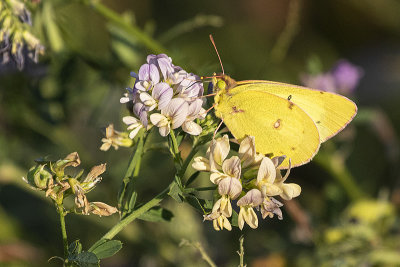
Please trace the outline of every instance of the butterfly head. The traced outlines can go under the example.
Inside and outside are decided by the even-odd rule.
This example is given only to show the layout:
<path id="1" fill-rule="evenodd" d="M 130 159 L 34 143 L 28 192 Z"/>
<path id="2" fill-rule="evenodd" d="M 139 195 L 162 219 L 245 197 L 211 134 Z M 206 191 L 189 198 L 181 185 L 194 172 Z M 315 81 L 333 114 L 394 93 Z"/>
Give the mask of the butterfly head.
<path id="1" fill-rule="evenodd" d="M 223 74 L 215 74 L 214 72 L 212 79 L 213 91 L 217 93 L 219 92 L 223 92 L 225 93 L 230 91 L 228 90 L 236 86 L 236 81 L 227 75 Z"/>

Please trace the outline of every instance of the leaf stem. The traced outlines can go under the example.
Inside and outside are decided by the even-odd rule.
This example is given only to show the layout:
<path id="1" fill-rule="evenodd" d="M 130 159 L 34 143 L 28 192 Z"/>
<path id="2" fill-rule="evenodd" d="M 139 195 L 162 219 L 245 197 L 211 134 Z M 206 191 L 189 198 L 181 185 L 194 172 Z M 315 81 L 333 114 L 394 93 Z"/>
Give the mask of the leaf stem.
<path id="1" fill-rule="evenodd" d="M 124 215 L 125 212 L 129 212 L 129 208 L 133 208 L 136 200 L 136 192 L 134 192 L 134 181 L 133 179 L 139 175 L 140 167 L 147 135 L 146 133 L 142 133 L 138 140 L 137 144 L 135 148 L 124 177 L 122 181 L 121 187 L 118 196 L 118 206 L 121 212 L 121 215 Z M 128 196 L 131 201 L 127 201 L 127 193 L 132 195 Z"/>
<path id="2" fill-rule="evenodd" d="M 212 260 L 207 253 L 203 247 L 200 242 L 192 242 L 188 240 L 184 239 L 183 239 L 180 244 L 180 246 L 185 246 L 183 245 L 190 246 L 191 246 L 197 249 L 200 253 L 204 261 L 207 262 L 210 267 L 217 267 L 217 266 Z"/>
<path id="3" fill-rule="evenodd" d="M 332 156 L 325 153 L 319 153 L 317 157 L 315 157 L 314 161 L 327 170 L 338 182 L 344 189 L 350 199 L 354 201 L 359 199 L 365 196 L 364 192 L 359 187 L 354 180 L 354 178 L 346 167 L 341 155 L 337 153 Z"/>
<path id="4" fill-rule="evenodd" d="M 107 7 L 98 1 L 84 0 L 84 4 L 85 3 L 91 7 L 97 12 L 126 31 L 126 33 L 136 37 L 144 46 L 151 50 L 155 53 L 164 53 L 168 54 L 167 50 L 160 43 L 156 41 L 147 34 L 137 27 L 124 20 L 122 16 Z"/>
<path id="5" fill-rule="evenodd" d="M 66 230 L 65 223 L 65 214 L 63 204 L 63 196 L 61 196 L 56 202 L 57 212 L 58 210 L 59 215 L 61 230 L 63 242 L 64 255 L 64 259 L 67 259 L 68 255 L 68 243 Z"/>
<path id="6" fill-rule="evenodd" d="M 106 234 L 89 249 L 89 251 L 97 246 L 97 244 L 98 244 L 111 239 L 127 226 L 130 223 L 136 219 L 149 210 L 157 205 L 162 201 L 169 191 L 170 185 L 166 188 L 159 194 L 151 200 L 137 209 L 135 210 L 124 218 L 107 232 Z"/>
<path id="7" fill-rule="evenodd" d="M 179 146 L 178 146 L 174 131 L 172 130 L 170 131 L 171 141 L 172 139 L 173 153 L 175 154 L 174 157 L 174 158 L 178 157 L 176 156 L 179 155 Z"/>
<path id="8" fill-rule="evenodd" d="M 244 248 L 243 244 L 244 240 L 244 236 L 242 234 L 241 237 L 239 239 L 239 251 L 237 251 L 238 254 L 240 258 L 240 262 L 239 267 L 244 267 L 247 265 L 244 265 Z"/>

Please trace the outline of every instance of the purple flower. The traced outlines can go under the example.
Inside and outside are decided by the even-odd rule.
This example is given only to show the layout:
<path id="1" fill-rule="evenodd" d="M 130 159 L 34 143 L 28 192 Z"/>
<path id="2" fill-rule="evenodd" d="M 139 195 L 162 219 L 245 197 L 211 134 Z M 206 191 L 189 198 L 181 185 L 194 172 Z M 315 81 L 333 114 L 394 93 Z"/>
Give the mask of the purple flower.
<path id="1" fill-rule="evenodd" d="M 336 83 L 336 87 L 339 92 L 345 94 L 351 94 L 357 86 L 360 80 L 363 75 L 363 70 L 360 68 L 352 64 L 346 60 L 340 60 L 332 70 L 332 74 Z"/>
<path id="2" fill-rule="evenodd" d="M 153 89 L 152 95 L 155 100 L 158 101 L 158 109 L 160 110 L 164 109 L 168 105 L 171 100 L 173 96 L 173 90 L 167 83 L 163 82 L 162 83 L 156 84 Z"/>
<path id="3" fill-rule="evenodd" d="M 325 73 L 327 74 L 321 74 L 313 76 L 314 75 L 303 75 L 301 78 L 303 84 L 308 87 L 315 89 L 317 89 L 329 92 L 336 92 L 335 82 L 334 77 L 329 73 Z"/>
<path id="4" fill-rule="evenodd" d="M 155 65 L 151 64 L 143 64 L 139 70 L 138 79 L 139 81 L 135 83 L 135 88 L 136 88 L 141 91 L 147 91 L 151 89 L 151 86 L 159 82 L 160 81 L 160 77 L 158 69 Z"/>
<path id="5" fill-rule="evenodd" d="M 203 94 L 204 90 L 202 85 L 199 81 L 199 77 L 193 74 L 189 74 L 179 66 L 174 66 L 170 57 L 164 54 L 150 55 L 147 58 L 147 63 L 141 66 L 138 73 L 131 72 L 131 76 L 136 79 L 133 89 L 127 88 L 128 92 L 120 99 L 121 103 L 133 103 L 133 112 L 147 130 L 154 125 L 159 128 L 160 134 L 164 136 L 168 135 L 171 129 L 175 129 L 181 127 L 186 132 L 192 135 L 199 135 L 202 131 L 202 127 L 193 121 L 196 119 L 203 119 L 204 111 L 202 107 L 203 101 L 198 97 Z"/>
<path id="6" fill-rule="evenodd" d="M 352 94 L 357 86 L 360 80 L 363 75 L 362 69 L 352 64 L 346 60 L 340 60 L 329 72 L 323 73 L 316 75 L 303 75 L 301 78 L 303 84 L 308 87 L 325 91 L 338 93 L 346 95 Z"/>
<path id="7" fill-rule="evenodd" d="M 147 60 L 148 63 L 152 65 L 157 67 L 161 72 L 164 78 L 164 80 L 166 80 L 170 73 L 174 72 L 174 68 L 172 63 L 172 59 L 165 54 L 161 54 L 157 55 L 148 55 Z"/>
<path id="8" fill-rule="evenodd" d="M 147 128 L 148 124 L 147 107 L 142 103 L 139 102 L 134 104 L 133 109 L 134 114 L 138 117 L 145 128 Z"/>
<path id="9" fill-rule="evenodd" d="M 195 99 L 203 94 L 204 90 L 202 83 L 198 82 L 200 81 L 200 77 L 191 73 L 186 75 L 182 80 L 178 86 L 176 90 L 176 92 L 180 94 L 183 97 L 190 101 Z"/>

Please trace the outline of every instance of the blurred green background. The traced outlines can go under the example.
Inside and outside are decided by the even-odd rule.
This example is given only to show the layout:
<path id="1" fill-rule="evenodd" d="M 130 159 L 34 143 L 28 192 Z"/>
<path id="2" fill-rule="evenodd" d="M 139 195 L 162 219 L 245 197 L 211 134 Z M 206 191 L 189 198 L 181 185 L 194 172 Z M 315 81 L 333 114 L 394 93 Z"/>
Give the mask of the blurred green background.
<path id="1" fill-rule="evenodd" d="M 283 222 L 276 218 L 263 220 L 257 230 L 248 229 L 218 232 L 187 204 L 179 204 L 168 198 L 163 204 L 175 214 L 171 223 L 135 221 L 117 237 L 125 243 L 123 249 L 115 256 L 102 262 L 102 266 L 207 266 L 195 248 L 179 245 L 182 239 L 200 242 L 218 266 L 238 266 L 239 235 L 245 235 L 245 260 L 249 266 L 361 266 L 400 266 L 400 219 L 398 209 L 400 202 L 400 174 L 398 134 L 400 130 L 400 3 L 395 0 L 341 0 L 319 1 L 315 0 L 179 1 L 102 1 L 103 6 L 97 2 L 44 0 L 31 2 L 34 32 L 47 48 L 38 65 L 29 61 L 21 72 L 9 65 L 0 66 L 0 266 L 42 266 L 52 256 L 62 254 L 62 244 L 56 212 L 50 201 L 27 187 L 21 178 L 34 163 L 34 159 L 47 154 L 59 159 L 76 150 L 80 154 L 82 165 L 87 171 L 95 164 L 107 163 L 107 170 L 96 190 L 88 195 L 88 199 L 116 205 L 116 196 L 131 153 L 129 149 L 100 151 L 102 129 L 112 122 L 119 131 L 126 129 L 120 118 L 129 113 L 119 99 L 131 83 L 129 72 L 138 70 L 148 54 L 166 52 L 175 63 L 188 71 L 205 76 L 222 71 L 208 35 L 213 34 L 226 72 L 237 80 L 252 79 L 272 80 L 300 84 L 300 76 L 313 71 L 326 72 L 340 59 L 346 59 L 363 69 L 364 74 L 352 98 L 359 107 L 359 114 L 349 127 L 338 136 L 325 144 L 313 162 L 293 170 L 289 179 L 303 187 L 302 195 L 285 206 Z M 169 155 L 150 151 L 145 157 L 138 184 L 138 202 L 145 202 L 160 192 L 174 177 L 173 163 Z M 70 215 L 66 218 L 69 242 L 78 238 L 86 249 L 119 220 L 117 215 L 106 218 Z M 359 200 L 342 180 L 350 177 L 369 200 Z M 209 186 L 208 178 L 204 175 L 202 183 Z M 60 263 L 55 260 L 49 263 L 56 266 Z"/>

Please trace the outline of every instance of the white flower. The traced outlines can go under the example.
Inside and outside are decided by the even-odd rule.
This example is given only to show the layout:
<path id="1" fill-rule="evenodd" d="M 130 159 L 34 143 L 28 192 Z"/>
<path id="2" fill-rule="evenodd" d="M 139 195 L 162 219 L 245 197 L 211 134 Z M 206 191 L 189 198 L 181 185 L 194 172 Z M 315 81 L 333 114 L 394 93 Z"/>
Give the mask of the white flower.
<path id="1" fill-rule="evenodd" d="M 240 229 L 242 230 L 245 222 L 252 228 L 254 229 L 258 227 L 258 219 L 253 208 L 253 207 L 257 207 L 263 202 L 263 198 L 261 192 L 257 189 L 252 189 L 244 196 L 238 200 L 237 205 L 240 206 L 240 211 L 238 217 L 238 224 Z"/>
<path id="2" fill-rule="evenodd" d="M 234 178 L 238 179 L 240 178 L 241 170 L 240 160 L 238 156 L 233 156 L 229 159 L 224 161 L 222 165 L 222 172 L 221 172 L 217 170 L 212 171 L 210 178 L 211 182 L 215 184 L 219 184 L 220 181 L 226 178 Z"/>
<path id="3" fill-rule="evenodd" d="M 143 124 L 136 118 L 131 116 L 125 116 L 127 117 L 123 117 L 123 122 L 128 125 L 128 130 L 131 130 L 129 137 L 132 139 L 136 136 L 140 129 L 143 128 Z"/>
<path id="4" fill-rule="evenodd" d="M 284 183 L 287 178 L 288 178 L 290 171 L 290 160 L 289 162 L 289 168 L 286 173 L 284 177 L 282 177 L 280 171 L 277 172 L 277 177 L 275 181 L 275 185 L 279 187 L 282 191 L 279 196 L 284 199 L 286 200 L 290 200 L 300 195 L 301 191 L 301 187 L 298 185 L 294 183 L 287 183 L 289 184 Z"/>
<path id="5" fill-rule="evenodd" d="M 194 157 L 194 162 L 192 163 L 192 167 L 197 170 L 200 171 L 210 171 L 210 168 L 209 159 L 208 159 L 204 157 L 196 157 L 195 159 Z"/>
<path id="6" fill-rule="evenodd" d="M 148 107 L 148 111 L 152 111 L 157 105 L 157 101 L 151 96 L 146 92 L 141 92 L 139 96 L 141 101 L 142 101 L 144 105 Z"/>
<path id="7" fill-rule="evenodd" d="M 222 164 L 225 159 L 229 153 L 230 149 L 229 140 L 228 135 L 224 135 L 222 138 L 214 139 L 212 141 L 210 147 L 210 152 L 209 156 L 210 160 L 210 165 L 211 171 L 215 171 L 220 169 L 222 168 Z"/>
<path id="8" fill-rule="evenodd" d="M 127 88 L 125 89 L 129 92 L 123 94 L 125 95 L 121 98 L 120 99 L 120 103 L 122 104 L 130 102 L 128 101 L 133 101 L 136 94 L 136 90 L 134 91 L 135 90 L 131 88 Z"/>
<path id="9" fill-rule="evenodd" d="M 262 218 L 265 219 L 268 215 L 268 217 L 273 218 L 274 214 L 277 215 L 279 220 L 281 220 L 283 219 L 282 214 L 282 212 L 280 208 L 281 206 L 282 208 L 283 204 L 272 197 L 268 198 L 269 197 L 265 197 L 263 203 L 259 206 L 261 206 L 261 210 Z"/>
<path id="10" fill-rule="evenodd" d="M 223 198 L 220 198 L 214 205 L 211 213 L 205 216 L 204 215 L 204 220 L 212 220 L 213 222 L 214 229 L 217 231 L 221 230 L 225 228 L 229 231 L 232 229 L 231 225 L 228 219 L 227 218 L 231 216 L 232 212 L 231 202 Z"/>
<path id="11" fill-rule="evenodd" d="M 263 159 L 263 155 L 256 152 L 255 143 L 255 138 L 252 136 L 248 136 L 242 140 L 240 144 L 239 150 L 238 152 L 242 162 L 242 168 L 246 168 L 261 163 L 259 162 Z"/>
<path id="12" fill-rule="evenodd" d="M 258 187 L 261 191 L 263 196 L 274 196 L 278 195 L 282 193 L 282 189 L 278 186 L 274 184 L 277 172 L 274 164 L 270 158 L 266 157 L 265 156 L 261 162 L 257 176 L 257 185 Z"/>
<path id="13" fill-rule="evenodd" d="M 202 131 L 202 127 L 193 121 L 194 120 L 199 117 L 199 112 L 201 111 L 203 102 L 201 99 L 196 99 L 196 100 L 192 102 L 189 106 L 187 118 L 186 119 L 182 126 L 182 129 L 187 133 L 193 135 L 199 135 Z"/>

